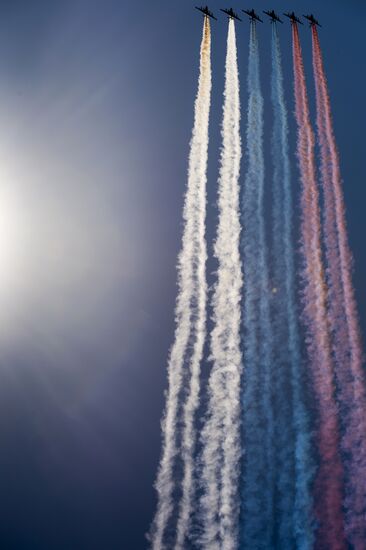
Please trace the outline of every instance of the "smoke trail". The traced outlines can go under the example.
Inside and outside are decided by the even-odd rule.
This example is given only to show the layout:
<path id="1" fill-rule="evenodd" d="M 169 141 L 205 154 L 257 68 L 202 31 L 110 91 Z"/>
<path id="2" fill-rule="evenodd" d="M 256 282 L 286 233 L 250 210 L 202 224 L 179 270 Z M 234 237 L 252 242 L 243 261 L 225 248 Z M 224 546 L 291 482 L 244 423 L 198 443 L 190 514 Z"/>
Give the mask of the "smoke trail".
<path id="1" fill-rule="evenodd" d="M 203 446 L 202 459 L 203 496 L 201 501 L 203 514 L 203 526 L 202 545 L 211 550 L 233 550 L 237 548 L 238 513 L 239 509 L 238 496 L 239 466 L 241 452 L 240 429 L 240 376 L 242 371 L 240 348 L 240 294 L 242 283 L 239 252 L 240 225 L 239 216 L 239 178 L 241 147 L 239 127 L 240 119 L 239 84 L 234 20 L 230 19 L 228 29 L 225 84 L 222 131 L 223 144 L 221 159 L 218 196 L 219 220 L 214 251 L 218 262 L 217 282 L 214 289 L 213 302 L 213 318 L 214 326 L 211 336 L 211 350 L 213 365 L 209 381 L 209 398 L 207 418 L 202 437 Z"/>
<path id="2" fill-rule="evenodd" d="M 263 99 L 260 86 L 259 67 L 259 56 L 255 22 L 251 22 L 250 33 L 248 76 L 248 90 L 249 94 L 246 137 L 247 141 L 247 169 L 242 200 L 242 221 L 244 229 L 242 240 L 244 277 L 245 283 L 243 316 L 245 376 L 243 392 L 243 429 L 245 444 L 245 455 L 243 463 L 243 492 L 242 496 L 243 514 L 242 540 L 244 548 L 268 548 L 272 547 L 273 525 L 273 499 L 274 479 L 273 462 L 274 427 L 272 395 L 272 352 L 273 338 L 270 319 L 269 287 L 263 204 L 264 180 L 263 131 Z"/>
<path id="3" fill-rule="evenodd" d="M 337 422 L 337 412 L 334 394 L 333 369 L 326 313 L 326 300 L 327 296 L 321 257 L 319 197 L 316 183 L 314 157 L 314 138 L 310 123 L 307 95 L 301 49 L 297 25 L 293 23 L 293 53 L 296 117 L 298 128 L 297 152 L 302 182 L 302 195 L 301 199 L 302 213 L 301 227 L 302 231 L 302 244 L 301 248 L 304 264 L 302 271 L 304 314 L 308 334 L 307 343 L 313 378 L 313 383 L 318 405 L 319 422 L 318 433 L 318 440 L 320 463 L 316 481 L 316 512 L 320 527 L 317 532 L 319 547 L 337 549 L 345 548 L 342 511 L 342 479 L 343 473 L 338 451 L 339 430 Z"/>
<path id="4" fill-rule="evenodd" d="M 272 151 L 274 172 L 273 181 L 273 227 L 274 315 L 276 374 L 274 382 L 276 401 L 276 423 L 275 440 L 277 456 L 277 497 L 279 513 L 278 524 L 278 547 L 283 548 L 295 547 L 303 550 L 313 548 L 314 537 L 311 518 L 312 500 L 310 485 L 313 475 L 313 466 L 311 456 L 310 422 L 304 401 L 304 379 L 295 296 L 295 281 L 294 248 L 292 240 L 292 205 L 287 112 L 284 95 L 282 66 L 280 47 L 276 24 L 272 24 L 272 66 L 271 95 L 274 117 L 274 123 L 272 139 Z M 292 427 L 289 422 L 292 415 Z M 295 457 L 292 453 L 295 446 Z"/>
<path id="5" fill-rule="evenodd" d="M 354 548 L 366 548 L 366 480 L 365 476 L 366 466 L 366 409 L 365 384 L 362 363 L 362 351 L 356 304 L 352 282 L 351 267 L 351 256 L 348 245 L 346 222 L 338 155 L 333 129 L 330 102 L 317 29 L 313 25 L 312 29 L 313 65 L 316 89 L 317 111 L 317 125 L 321 156 L 321 169 L 325 209 L 325 229 L 324 234 L 328 267 L 327 273 L 330 291 L 329 298 L 329 313 L 333 335 L 333 348 L 336 361 L 336 372 L 338 384 L 338 395 L 341 406 L 342 418 L 344 422 L 342 444 L 345 460 L 347 488 L 345 503 L 346 513 L 346 532 Z"/>
<path id="6" fill-rule="evenodd" d="M 175 340 L 171 350 L 168 368 L 168 390 L 165 417 L 162 423 L 163 449 L 156 482 L 156 488 L 158 495 L 158 505 L 152 528 L 152 547 L 157 550 L 164 548 L 164 534 L 174 509 L 173 492 L 176 486 L 173 475 L 175 460 L 179 450 L 177 434 L 177 426 L 185 367 L 189 364 L 190 374 L 189 388 L 183 410 L 183 420 L 182 453 L 184 472 L 181 502 L 178 521 L 177 536 L 177 547 L 181 547 L 189 526 L 194 488 L 193 457 L 195 443 L 194 426 L 194 417 L 198 405 L 200 362 L 202 358 L 205 333 L 206 311 L 206 290 L 205 267 L 206 258 L 205 221 L 208 135 L 211 83 L 211 64 L 210 59 L 211 43 L 209 18 L 205 17 L 201 46 L 199 83 L 195 106 L 195 116 L 190 151 L 187 188 L 183 216 L 185 221 L 181 250 L 178 263 L 178 282 L 179 290 L 176 307 L 176 323 Z M 190 350 L 189 341 L 193 341 L 193 351 Z"/>
<path id="7" fill-rule="evenodd" d="M 279 44 L 276 25 L 272 23 L 272 68 L 271 91 L 274 119 L 272 140 L 273 174 L 273 246 L 272 250 L 273 256 L 273 313 L 275 362 L 274 395 L 276 420 L 275 431 L 276 469 L 276 491 L 278 534 L 278 544 L 281 548 L 294 547 L 293 523 L 295 468 L 293 450 L 294 438 L 293 427 L 290 422 L 292 415 L 292 406 L 291 369 L 301 369 L 301 359 L 294 307 L 293 270 L 291 231 L 291 201 L 287 117 L 285 105 Z M 290 332 L 291 328 L 294 346 L 290 349 Z M 292 319 L 294 326 L 289 325 Z"/>

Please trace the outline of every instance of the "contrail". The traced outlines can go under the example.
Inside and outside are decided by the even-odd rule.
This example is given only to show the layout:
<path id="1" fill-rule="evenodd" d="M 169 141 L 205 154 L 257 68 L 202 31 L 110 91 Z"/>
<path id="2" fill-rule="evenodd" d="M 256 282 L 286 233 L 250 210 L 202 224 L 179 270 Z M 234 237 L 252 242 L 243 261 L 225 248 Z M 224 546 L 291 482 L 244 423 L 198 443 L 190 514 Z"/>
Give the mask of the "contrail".
<path id="1" fill-rule="evenodd" d="M 245 378 L 243 384 L 243 433 L 245 444 L 242 499 L 243 514 L 242 527 L 242 543 L 245 548 L 271 548 L 273 540 L 274 458 L 273 452 L 274 436 L 273 401 L 272 396 L 273 338 L 270 315 L 270 295 L 263 204 L 264 182 L 263 129 L 263 100 L 260 83 L 258 43 L 256 33 L 256 24 L 252 21 L 250 27 L 249 59 L 248 70 L 248 105 L 246 138 L 247 148 L 247 167 L 242 198 L 242 221 L 243 227 L 242 242 L 244 279 L 245 283 L 243 316 Z"/>
<path id="2" fill-rule="evenodd" d="M 203 495 L 201 500 L 203 525 L 202 546 L 210 550 L 233 550 L 237 548 L 238 538 L 239 490 L 238 491 L 241 450 L 240 425 L 240 382 L 242 367 L 240 348 L 240 302 L 242 282 L 239 249 L 240 230 L 239 207 L 239 176 L 241 155 L 239 85 L 235 31 L 234 21 L 230 19 L 228 29 L 224 100 L 222 130 L 223 145 L 221 156 L 218 196 L 219 218 L 214 251 L 218 263 L 217 278 L 213 296 L 213 328 L 211 336 L 211 353 L 213 364 L 208 387 L 208 409 L 206 422 L 202 435 L 202 469 Z"/>
<path id="3" fill-rule="evenodd" d="M 312 514 L 313 502 L 310 485 L 313 477 L 314 467 L 311 456 L 310 422 L 304 399 L 304 378 L 295 293 L 295 275 L 292 215 L 292 203 L 288 132 L 288 117 L 284 94 L 282 64 L 277 25 L 272 24 L 272 66 L 271 95 L 274 118 L 272 141 L 273 173 L 273 270 L 274 274 L 273 289 L 274 317 L 276 372 L 274 383 L 276 402 L 276 419 L 275 442 L 277 457 L 277 471 L 278 545 L 281 548 L 295 547 L 302 550 L 309 550 L 313 548 L 314 539 L 312 523 Z"/>
<path id="4" fill-rule="evenodd" d="M 348 243 L 344 204 L 338 154 L 333 128 L 330 102 L 317 29 L 312 25 L 313 64 L 316 92 L 318 137 L 320 146 L 322 183 L 324 192 L 325 220 L 324 238 L 326 247 L 327 271 L 330 292 L 329 297 L 329 314 L 333 336 L 333 347 L 336 364 L 336 371 L 338 386 L 338 395 L 341 407 L 341 415 L 344 423 L 342 433 L 342 446 L 344 455 L 346 475 L 346 496 L 345 500 L 346 520 L 346 532 L 351 543 L 355 549 L 366 548 L 366 425 L 366 402 L 362 350 L 356 303 L 352 282 L 352 261 Z"/>
<path id="5" fill-rule="evenodd" d="M 175 340 L 171 350 L 168 366 L 168 389 L 165 415 L 162 425 L 162 453 L 155 486 L 158 494 L 157 509 L 151 531 L 152 546 L 154 550 L 160 550 L 165 548 L 164 536 L 174 509 L 173 494 L 177 484 L 174 478 L 173 471 L 177 456 L 180 451 L 183 464 L 182 496 L 179 511 L 176 547 L 181 549 L 188 531 L 193 502 L 194 486 L 194 464 L 193 459 L 195 444 L 194 422 L 199 398 L 200 363 L 202 358 L 205 335 L 206 313 L 206 297 L 207 293 L 205 271 L 206 255 L 205 228 L 208 132 L 211 86 L 211 43 L 209 18 L 205 17 L 201 44 L 199 84 L 195 105 L 194 125 L 191 139 L 187 185 L 183 216 L 184 226 L 181 251 L 178 262 L 178 293 L 176 307 L 176 323 Z M 189 386 L 183 407 L 183 433 L 181 437 L 181 449 L 178 438 L 178 415 L 182 408 L 180 403 L 183 398 L 183 381 L 188 378 L 186 372 L 189 368 Z"/>
<path id="6" fill-rule="evenodd" d="M 315 501 L 316 513 L 319 524 L 317 532 L 317 543 L 320 548 L 345 549 L 342 509 L 343 470 L 339 455 L 339 432 L 333 375 L 333 366 L 328 328 L 326 304 L 327 296 L 321 250 L 321 229 L 318 192 L 315 173 L 314 150 L 314 135 L 311 127 L 301 48 L 299 38 L 297 25 L 292 23 L 296 119 L 298 127 L 297 155 L 299 163 L 302 185 L 301 205 L 302 209 L 301 231 L 302 235 L 301 251 L 303 256 L 303 267 L 302 271 L 304 316 L 307 330 L 307 345 L 319 415 L 319 424 L 317 432 L 320 462 L 315 485 L 316 496 Z"/>

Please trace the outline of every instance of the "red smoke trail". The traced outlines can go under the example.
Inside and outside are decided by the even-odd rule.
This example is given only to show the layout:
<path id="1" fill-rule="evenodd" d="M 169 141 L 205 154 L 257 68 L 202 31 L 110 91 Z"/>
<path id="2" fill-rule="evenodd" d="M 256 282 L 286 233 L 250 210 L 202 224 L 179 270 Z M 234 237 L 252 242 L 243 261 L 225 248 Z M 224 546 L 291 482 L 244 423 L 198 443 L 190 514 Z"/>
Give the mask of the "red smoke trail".
<path id="1" fill-rule="evenodd" d="M 350 541 L 356 550 L 366 548 L 366 403 L 364 379 L 362 365 L 362 350 L 355 297 L 352 284 L 351 269 L 352 260 L 348 245 L 343 196 L 338 155 L 333 129 L 330 103 L 317 30 L 315 25 L 312 29 L 313 61 L 317 103 L 317 122 L 321 156 L 322 182 L 324 191 L 325 213 L 325 239 L 328 268 L 328 277 L 331 293 L 329 297 L 329 310 L 334 339 L 333 346 L 336 362 L 336 371 L 339 389 L 339 395 L 344 421 L 344 435 L 342 439 L 342 445 L 345 455 L 347 494 L 345 501 L 346 515 L 346 531 Z"/>
<path id="2" fill-rule="evenodd" d="M 301 227 L 302 233 L 302 243 L 301 250 L 304 262 L 302 277 L 304 286 L 303 294 L 304 312 L 308 333 L 307 342 L 319 415 L 318 440 L 320 463 L 315 484 L 316 498 L 316 513 L 319 526 L 317 533 L 316 547 L 337 550 L 346 549 L 343 528 L 342 503 L 342 479 L 343 473 L 338 451 L 339 432 L 337 418 L 337 410 L 334 395 L 333 369 L 328 329 L 326 305 L 327 294 L 322 263 L 321 240 L 321 227 L 319 205 L 319 195 L 316 183 L 314 153 L 314 137 L 310 122 L 308 103 L 301 49 L 297 25 L 293 23 L 293 53 L 296 117 L 298 128 L 297 152 L 302 182 L 302 195 L 301 199 L 302 215 Z"/>

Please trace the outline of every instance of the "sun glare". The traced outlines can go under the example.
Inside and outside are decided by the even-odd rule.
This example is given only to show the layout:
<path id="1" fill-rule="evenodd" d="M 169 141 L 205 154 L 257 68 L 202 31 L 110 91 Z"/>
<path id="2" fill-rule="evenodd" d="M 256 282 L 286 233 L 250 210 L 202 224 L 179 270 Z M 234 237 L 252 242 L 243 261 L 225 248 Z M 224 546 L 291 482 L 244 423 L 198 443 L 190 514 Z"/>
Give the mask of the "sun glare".
<path id="1" fill-rule="evenodd" d="M 7 295 L 15 285 L 17 287 L 21 277 L 24 277 L 24 261 L 27 250 L 26 240 L 27 234 L 26 227 L 26 223 L 22 214 L 21 200 L 16 191 L 12 187 L 11 183 L 6 182 L 0 175 L 0 295 Z"/>

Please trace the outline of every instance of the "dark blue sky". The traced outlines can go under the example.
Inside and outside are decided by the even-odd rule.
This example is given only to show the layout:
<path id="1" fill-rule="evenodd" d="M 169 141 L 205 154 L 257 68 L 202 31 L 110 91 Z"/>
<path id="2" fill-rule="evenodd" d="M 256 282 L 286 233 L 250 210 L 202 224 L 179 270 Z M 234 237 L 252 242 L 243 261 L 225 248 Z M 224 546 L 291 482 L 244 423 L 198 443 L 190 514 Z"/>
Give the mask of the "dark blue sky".
<path id="1" fill-rule="evenodd" d="M 160 450 L 160 421 L 166 384 L 166 362 L 174 331 L 175 267 L 182 227 L 181 216 L 197 77 L 202 21 L 192 2 L 123 2 L 115 0 L 0 0 L 0 383 L 0 548 L 6 550 L 140 550 L 147 546 L 144 538 L 154 511 L 153 483 Z M 365 45 L 366 6 L 355 0 L 316 0 L 289 2 L 255 0 L 254 8 L 313 12 L 323 24 L 320 35 L 331 94 L 335 126 L 341 157 L 350 241 L 355 259 L 355 279 L 364 335 L 366 329 L 365 176 Z M 213 86 L 208 194 L 208 235 L 211 242 L 216 222 L 215 202 L 227 23 L 223 17 L 212 24 Z M 258 27 L 261 55 L 261 74 L 266 103 L 266 144 L 268 152 L 271 127 L 269 95 L 270 23 Z M 293 108 L 290 24 L 279 26 L 285 69 L 287 102 L 290 109 L 292 154 L 295 142 Z M 243 126 L 245 121 L 249 23 L 245 21 L 237 26 Z M 305 26 L 300 28 L 312 107 L 314 103 L 309 29 Z M 298 192 L 298 177 L 295 162 L 293 168 L 294 193 Z M 216 12 L 226 4 L 213 0 L 209 6 Z M 252 6 L 234 3 L 235 11 Z"/>

